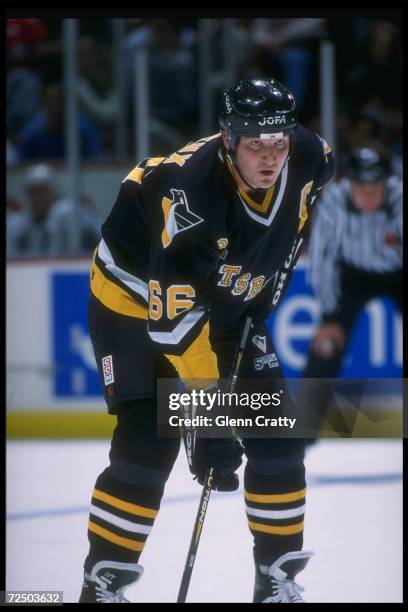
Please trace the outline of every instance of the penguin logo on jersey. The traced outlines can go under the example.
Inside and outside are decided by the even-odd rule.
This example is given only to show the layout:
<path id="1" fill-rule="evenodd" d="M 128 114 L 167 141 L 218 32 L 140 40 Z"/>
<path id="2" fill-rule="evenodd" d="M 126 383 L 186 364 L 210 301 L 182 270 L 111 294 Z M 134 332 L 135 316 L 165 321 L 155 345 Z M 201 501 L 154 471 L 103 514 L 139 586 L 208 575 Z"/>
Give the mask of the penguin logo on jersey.
<path id="1" fill-rule="evenodd" d="M 266 336 L 262 336 L 256 335 L 254 337 L 253 335 L 252 342 L 264 353 L 266 353 Z"/>
<path id="2" fill-rule="evenodd" d="M 204 221 L 201 217 L 190 211 L 186 195 L 183 190 L 174 189 L 170 189 L 172 198 L 164 197 L 162 200 L 162 206 L 164 214 L 165 224 L 162 234 L 162 243 L 164 248 L 167 248 L 171 243 L 175 235 L 196 225 Z"/>

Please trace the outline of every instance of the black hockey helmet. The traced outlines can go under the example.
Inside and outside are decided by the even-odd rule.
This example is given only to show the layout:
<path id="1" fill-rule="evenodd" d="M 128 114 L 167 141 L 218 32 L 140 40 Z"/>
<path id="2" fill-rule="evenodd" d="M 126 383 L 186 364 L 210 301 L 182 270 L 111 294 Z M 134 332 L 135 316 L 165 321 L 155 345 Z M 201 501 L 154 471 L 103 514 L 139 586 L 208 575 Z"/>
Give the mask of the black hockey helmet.
<path id="1" fill-rule="evenodd" d="M 359 183 L 372 183 L 384 181 L 389 176 L 391 172 L 389 160 L 385 155 L 373 148 L 365 147 L 353 149 L 349 157 L 345 173 L 345 176 L 351 181 Z"/>
<path id="2" fill-rule="evenodd" d="M 230 153 L 234 154 L 240 136 L 254 136 L 267 139 L 272 138 L 278 134 L 293 134 L 297 125 L 297 119 L 295 111 L 295 102 L 291 93 L 284 85 L 273 79 L 266 80 L 257 79 L 253 80 L 240 80 L 224 94 L 218 118 L 219 125 L 226 133 Z"/>

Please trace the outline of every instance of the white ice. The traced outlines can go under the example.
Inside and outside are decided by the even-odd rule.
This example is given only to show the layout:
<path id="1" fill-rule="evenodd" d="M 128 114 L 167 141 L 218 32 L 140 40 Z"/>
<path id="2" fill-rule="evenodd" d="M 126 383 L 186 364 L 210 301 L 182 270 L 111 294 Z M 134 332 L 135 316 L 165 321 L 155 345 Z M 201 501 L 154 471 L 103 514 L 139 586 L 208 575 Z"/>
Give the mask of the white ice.
<path id="1" fill-rule="evenodd" d="M 306 458 L 308 487 L 304 550 L 313 550 L 315 554 L 297 580 L 304 588 L 307 602 L 402 602 L 402 479 L 402 441 L 357 440 L 321 441 L 309 450 Z M 96 477 L 107 464 L 109 441 L 10 441 L 7 448 L 7 529 L 6 586 L 8 590 L 63 590 L 64 602 L 77 602 L 81 587 L 84 560 L 88 547 L 87 536 L 88 506 Z M 252 539 L 246 521 L 241 488 L 235 493 L 212 493 L 186 602 L 251 602 L 253 587 Z M 189 473 L 182 449 L 167 485 L 161 509 L 140 561 L 145 568 L 143 578 L 125 594 L 133 602 L 175 602 L 179 587 L 201 490 Z M 240 468 L 241 487 L 243 472 Z"/>

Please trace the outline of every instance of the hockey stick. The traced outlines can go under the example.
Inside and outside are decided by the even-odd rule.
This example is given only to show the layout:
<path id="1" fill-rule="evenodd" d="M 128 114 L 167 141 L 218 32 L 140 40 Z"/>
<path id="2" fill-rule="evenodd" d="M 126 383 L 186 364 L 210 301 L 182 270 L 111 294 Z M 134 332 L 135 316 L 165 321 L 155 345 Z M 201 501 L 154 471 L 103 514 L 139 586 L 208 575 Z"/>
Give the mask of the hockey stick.
<path id="1" fill-rule="evenodd" d="M 197 552 L 200 538 L 207 510 L 212 487 L 214 468 L 212 467 L 207 470 L 198 510 L 195 521 L 193 531 L 178 595 L 177 603 L 185 603 L 188 589 Z M 235 355 L 231 374 L 227 388 L 230 393 L 235 389 L 240 365 L 243 356 L 252 322 L 252 318 L 248 316 L 245 322 L 243 333 Z"/>
<path id="2" fill-rule="evenodd" d="M 199 542 L 206 513 L 211 492 L 214 468 L 210 467 L 206 473 L 205 480 L 194 527 L 186 562 L 178 595 L 177 603 L 185 603 L 188 589 L 197 552 Z"/>
<path id="3" fill-rule="evenodd" d="M 238 377 L 239 368 L 244 352 L 247 342 L 249 332 L 251 328 L 252 323 L 252 319 L 249 315 L 246 319 L 243 332 L 240 343 L 238 346 L 233 365 L 232 370 L 231 376 L 228 385 L 228 392 L 231 393 L 234 391 Z"/>

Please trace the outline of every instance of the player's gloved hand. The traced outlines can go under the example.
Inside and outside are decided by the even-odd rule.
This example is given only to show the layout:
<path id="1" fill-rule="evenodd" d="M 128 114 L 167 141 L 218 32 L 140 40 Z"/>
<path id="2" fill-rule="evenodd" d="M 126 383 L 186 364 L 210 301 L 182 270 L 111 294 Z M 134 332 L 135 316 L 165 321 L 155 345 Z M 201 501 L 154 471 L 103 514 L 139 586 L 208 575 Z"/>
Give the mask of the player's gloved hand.
<path id="1" fill-rule="evenodd" d="M 237 489 L 239 485 L 239 481 L 238 476 L 235 472 L 242 463 L 243 448 L 236 440 L 232 438 L 208 438 L 201 441 L 206 443 L 201 445 L 201 447 L 196 449 L 198 453 L 196 457 L 196 477 L 199 483 L 203 486 L 205 478 L 205 474 L 210 467 L 214 467 L 213 489 L 220 491 L 233 491 Z"/>
<path id="2" fill-rule="evenodd" d="M 214 490 L 223 491 L 232 491 L 237 489 L 239 485 L 239 480 L 235 472 L 242 463 L 243 448 L 227 429 L 225 438 L 217 438 L 207 437 L 203 428 L 192 426 L 192 421 L 200 412 L 193 410 L 192 403 L 183 407 L 184 422 L 181 428 L 181 434 L 183 439 L 190 471 L 202 486 L 205 481 L 205 477 L 209 468 L 214 468 L 212 486 Z M 218 383 L 205 388 L 206 393 L 215 393 L 218 389 Z M 208 416 L 206 412 L 204 407 L 204 414 Z M 217 407 L 219 413 L 220 407 Z"/>

